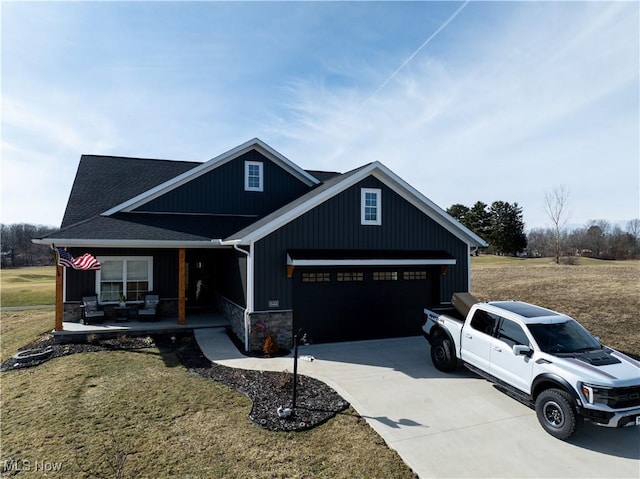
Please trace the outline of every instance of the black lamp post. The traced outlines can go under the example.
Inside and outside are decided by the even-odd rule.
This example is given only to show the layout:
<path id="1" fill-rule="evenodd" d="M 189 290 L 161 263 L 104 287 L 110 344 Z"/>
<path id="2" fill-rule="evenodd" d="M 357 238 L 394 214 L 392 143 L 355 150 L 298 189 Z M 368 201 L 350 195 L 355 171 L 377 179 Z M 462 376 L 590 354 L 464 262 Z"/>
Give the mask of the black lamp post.
<path id="1" fill-rule="evenodd" d="M 297 393 L 297 375 L 298 353 L 298 346 L 299 344 L 298 339 L 298 335 L 303 334 L 300 339 L 304 345 L 307 343 L 307 338 L 306 333 L 302 334 L 302 333 L 302 329 L 300 329 L 297 334 L 294 335 L 294 357 L 293 380 L 293 387 L 292 410 L 292 414 L 295 414 L 296 403 Z"/>

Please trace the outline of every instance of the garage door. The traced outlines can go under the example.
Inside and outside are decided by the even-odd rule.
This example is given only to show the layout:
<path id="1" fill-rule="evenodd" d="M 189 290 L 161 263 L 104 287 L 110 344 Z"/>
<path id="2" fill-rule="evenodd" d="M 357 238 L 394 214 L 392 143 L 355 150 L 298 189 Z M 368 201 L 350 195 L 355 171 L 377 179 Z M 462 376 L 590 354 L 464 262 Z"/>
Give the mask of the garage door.
<path id="1" fill-rule="evenodd" d="M 293 277 L 293 309 L 295 330 L 302 328 L 313 342 L 320 343 L 418 335 L 421 331 L 422 312 L 424 308 L 437 304 L 440 267 L 427 266 L 410 268 L 374 267 L 352 268 L 296 268 Z"/>

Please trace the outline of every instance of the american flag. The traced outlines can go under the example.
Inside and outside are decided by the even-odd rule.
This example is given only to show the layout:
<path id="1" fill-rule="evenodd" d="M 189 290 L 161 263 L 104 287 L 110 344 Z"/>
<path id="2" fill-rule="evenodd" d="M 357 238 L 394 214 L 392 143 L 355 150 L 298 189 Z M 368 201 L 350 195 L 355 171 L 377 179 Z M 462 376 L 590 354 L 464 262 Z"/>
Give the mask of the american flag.
<path id="1" fill-rule="evenodd" d="M 69 267 L 78 270 L 96 270 L 100 269 L 100 263 L 93 256 L 88 253 L 74 259 L 71 254 L 64 248 L 57 247 L 55 248 L 57 259 L 57 265 L 64 267 Z"/>

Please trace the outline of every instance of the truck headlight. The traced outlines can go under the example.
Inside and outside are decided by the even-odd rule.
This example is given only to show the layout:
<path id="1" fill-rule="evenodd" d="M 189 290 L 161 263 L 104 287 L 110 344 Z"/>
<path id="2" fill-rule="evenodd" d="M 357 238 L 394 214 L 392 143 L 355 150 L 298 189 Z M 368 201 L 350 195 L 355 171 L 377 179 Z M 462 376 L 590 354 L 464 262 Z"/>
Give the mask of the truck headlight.
<path id="1" fill-rule="evenodd" d="M 598 403 L 601 404 L 608 405 L 610 393 L 611 388 L 583 383 L 581 387 L 581 391 L 584 398 L 589 404 L 594 404 Z"/>

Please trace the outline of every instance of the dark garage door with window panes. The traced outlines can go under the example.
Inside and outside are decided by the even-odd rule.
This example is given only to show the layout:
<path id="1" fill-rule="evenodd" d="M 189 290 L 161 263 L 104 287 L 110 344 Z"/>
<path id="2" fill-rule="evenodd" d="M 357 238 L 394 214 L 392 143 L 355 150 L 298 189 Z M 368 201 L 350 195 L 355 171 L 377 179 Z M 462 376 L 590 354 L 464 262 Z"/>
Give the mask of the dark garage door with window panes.
<path id="1" fill-rule="evenodd" d="M 427 266 L 413 267 L 374 267 L 341 267 L 337 268 L 323 267 L 296 268 L 293 277 L 293 301 L 294 331 L 302 329 L 312 341 L 318 343 L 420 335 L 423 308 L 438 304 L 440 267 Z"/>

